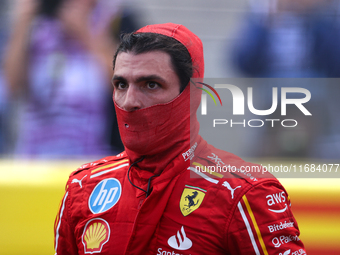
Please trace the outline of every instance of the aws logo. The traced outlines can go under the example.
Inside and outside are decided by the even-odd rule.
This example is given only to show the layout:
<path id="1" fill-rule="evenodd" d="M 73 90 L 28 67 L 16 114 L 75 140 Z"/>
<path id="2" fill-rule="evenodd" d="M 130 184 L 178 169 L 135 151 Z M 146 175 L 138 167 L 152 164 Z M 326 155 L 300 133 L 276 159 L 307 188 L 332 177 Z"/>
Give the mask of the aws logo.
<path id="1" fill-rule="evenodd" d="M 267 209 L 275 213 L 282 213 L 288 209 L 287 203 L 286 203 L 288 199 L 290 198 L 286 199 L 285 193 L 283 190 L 282 192 L 269 195 L 266 196 L 267 200 L 267 204 L 270 208 Z M 273 205 L 275 208 L 276 209 L 272 209 L 272 207 Z M 277 208 L 275 207 L 279 207 L 280 208 Z M 281 207 L 284 206 L 284 208 Z M 275 205 L 279 204 L 276 206 Z"/>
<path id="2" fill-rule="evenodd" d="M 191 80 L 195 87 L 207 93 L 206 95 L 202 93 L 201 98 L 201 114 L 206 116 L 207 112 L 207 94 L 211 97 L 213 100 L 216 106 L 217 106 L 217 103 L 213 94 L 208 90 L 209 89 L 216 95 L 222 107 L 222 102 L 220 97 L 216 90 L 211 86 L 205 83 L 201 82 L 195 82 Z M 208 88 L 206 90 L 203 86 L 202 88 L 197 86 L 196 83 L 200 84 Z"/>

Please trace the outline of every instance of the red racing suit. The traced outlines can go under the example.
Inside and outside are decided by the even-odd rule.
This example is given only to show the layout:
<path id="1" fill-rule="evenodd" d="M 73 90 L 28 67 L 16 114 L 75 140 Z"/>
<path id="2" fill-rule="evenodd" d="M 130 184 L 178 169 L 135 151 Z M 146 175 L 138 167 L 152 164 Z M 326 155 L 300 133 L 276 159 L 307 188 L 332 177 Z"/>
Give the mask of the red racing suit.
<path id="1" fill-rule="evenodd" d="M 98 253 L 103 254 L 192 254 L 306 254 L 303 245 L 299 238 L 299 229 L 291 211 L 289 198 L 284 188 L 275 178 L 265 178 L 257 173 L 246 173 L 247 166 L 259 167 L 248 163 L 235 156 L 206 145 L 202 140 L 189 151 L 179 155 L 161 175 L 152 179 L 152 193 L 145 199 L 145 192 L 131 185 L 127 176 L 130 160 L 125 152 L 115 157 L 109 157 L 87 165 L 71 175 L 56 223 L 56 255 Z M 136 169 L 130 169 L 130 179 L 137 186 L 147 190 L 148 178 L 146 171 L 139 175 Z M 202 166 L 220 166 L 221 172 L 212 172 Z M 187 169 L 185 157 L 193 156 L 191 164 Z M 230 179 L 222 176 L 227 169 L 231 170 Z"/>
<path id="2" fill-rule="evenodd" d="M 263 173 L 260 166 L 249 163 L 230 153 L 217 149 L 210 145 L 198 135 L 199 126 L 196 117 L 196 113 L 199 103 L 201 90 L 196 88 L 197 84 L 190 83 L 182 93 L 169 103 L 152 106 L 128 113 L 116 105 L 118 124 L 125 151 L 118 155 L 105 158 L 82 166 L 70 176 L 62 202 L 55 223 L 55 250 L 57 255 L 95 254 L 147 254 L 170 255 L 225 254 L 258 254 L 299 255 L 306 254 L 303 244 L 299 238 L 299 229 L 291 211 L 289 196 L 278 180 L 268 173 Z M 203 47 L 197 36 L 181 25 L 172 24 L 150 25 L 136 32 L 148 32 L 162 34 L 176 39 L 186 46 L 191 56 L 195 70 L 194 79 L 203 77 Z"/>

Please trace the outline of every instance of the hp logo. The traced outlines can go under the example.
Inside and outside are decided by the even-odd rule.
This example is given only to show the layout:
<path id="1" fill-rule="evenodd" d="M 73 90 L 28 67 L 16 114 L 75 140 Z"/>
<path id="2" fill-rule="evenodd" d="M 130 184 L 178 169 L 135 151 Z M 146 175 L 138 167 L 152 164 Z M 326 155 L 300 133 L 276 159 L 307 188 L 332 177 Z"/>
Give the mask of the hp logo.
<path id="1" fill-rule="evenodd" d="M 121 195 L 122 190 L 120 182 L 117 179 L 113 178 L 103 179 L 100 183 L 98 183 L 94 189 L 91 194 L 88 203 L 90 211 L 95 214 L 97 213 L 101 213 L 106 211 L 113 207 L 119 200 Z"/>

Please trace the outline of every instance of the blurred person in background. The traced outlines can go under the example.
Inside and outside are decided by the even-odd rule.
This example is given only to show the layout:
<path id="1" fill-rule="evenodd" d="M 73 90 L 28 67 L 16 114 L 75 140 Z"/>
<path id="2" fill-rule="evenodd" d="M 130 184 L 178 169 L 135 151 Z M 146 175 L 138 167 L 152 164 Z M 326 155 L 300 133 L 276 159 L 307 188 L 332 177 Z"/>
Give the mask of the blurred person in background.
<path id="1" fill-rule="evenodd" d="M 0 71 L 0 156 L 7 152 L 8 144 L 9 140 L 8 131 L 9 107 L 8 91 L 8 87 L 5 82 L 4 75 L 2 67 L 3 63 L 4 47 L 7 41 L 8 33 L 9 32 L 8 25 L 9 25 L 8 18 L 8 1 L 2 0 L 4 1 L 0 1 L 0 58 L 1 62 Z"/>
<path id="2" fill-rule="evenodd" d="M 3 74 L 1 69 L 0 71 L 0 157 L 4 154 L 8 152 L 7 149 L 8 144 L 9 140 L 9 137 L 7 137 L 7 134 L 9 134 L 8 129 L 8 125 L 9 113 L 8 115 L 9 105 L 8 94 L 6 89 L 7 87 L 3 78 Z"/>
<path id="3" fill-rule="evenodd" d="M 315 27 L 316 40 L 314 45 L 316 64 L 317 69 L 320 73 L 321 77 L 334 78 L 340 78 L 340 0 L 333 0 L 331 1 L 326 1 L 325 4 L 319 13 Z M 340 151 L 340 120 L 338 112 L 340 108 L 340 99 L 339 101 L 340 89 L 338 79 L 328 79 L 330 85 L 325 92 L 324 102 L 322 102 L 326 107 L 325 111 L 322 114 L 328 115 L 328 121 L 323 123 L 327 127 L 325 130 L 318 138 L 318 146 L 312 150 L 312 156 L 333 159 L 339 159 Z"/>
<path id="4" fill-rule="evenodd" d="M 252 77 L 291 77 L 295 78 L 310 77 L 319 77 L 320 74 L 316 67 L 315 59 L 313 55 L 314 49 L 315 34 L 313 30 L 316 25 L 316 18 L 319 6 L 325 1 L 317 0 L 304 0 L 300 1 L 284 0 L 264 1 L 260 4 L 256 1 L 249 1 L 250 7 L 250 14 L 246 17 L 245 26 L 241 31 L 236 46 L 236 52 L 234 56 L 234 62 L 241 72 L 246 75 Z"/>
<path id="5" fill-rule="evenodd" d="M 108 96 L 110 89 L 110 72 L 112 65 L 112 57 L 116 46 L 114 35 L 116 20 L 120 14 L 120 0 L 113 1 L 81 0 L 18 0 L 15 6 L 12 33 L 7 49 L 5 63 L 5 72 L 9 87 L 11 98 L 16 101 L 19 107 L 17 137 L 14 151 L 16 155 L 34 158 L 49 158 L 91 155 L 107 155 L 110 151 L 110 140 L 111 128 L 107 116 L 113 107 Z"/>
<path id="6" fill-rule="evenodd" d="M 334 9 L 334 5 L 339 5 L 339 1 L 304 0 L 302 1 L 282 0 L 264 1 L 260 4 L 256 1 L 249 1 L 251 12 L 246 18 L 244 27 L 241 31 L 232 55 L 234 64 L 243 75 L 254 78 L 314 78 L 339 77 L 340 63 L 339 59 L 340 54 L 338 45 L 340 41 L 339 31 L 335 21 L 339 15 L 332 15 L 329 9 Z M 334 149 L 329 148 L 326 152 L 321 146 L 321 141 L 329 132 L 329 125 L 337 126 L 332 123 L 332 110 L 323 103 L 331 99 L 332 95 L 336 95 L 335 87 L 314 85 L 308 80 L 299 80 L 299 86 L 309 89 L 313 99 L 309 106 L 314 117 L 300 121 L 297 129 L 289 130 L 282 127 L 271 128 L 267 130 L 265 139 L 260 138 L 266 145 L 259 156 L 329 157 L 334 154 Z M 267 94 L 259 101 L 266 102 L 271 98 L 271 90 L 259 84 L 255 86 Z M 299 112 L 291 111 L 293 117 L 299 118 Z M 294 86 L 286 83 L 283 87 Z"/>

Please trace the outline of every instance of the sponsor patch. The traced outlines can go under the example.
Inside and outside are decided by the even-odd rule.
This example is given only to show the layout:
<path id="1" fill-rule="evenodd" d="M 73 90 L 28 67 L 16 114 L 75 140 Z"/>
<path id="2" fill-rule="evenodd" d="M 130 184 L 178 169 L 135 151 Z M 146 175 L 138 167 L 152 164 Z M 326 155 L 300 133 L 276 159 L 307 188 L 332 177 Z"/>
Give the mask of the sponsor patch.
<path id="1" fill-rule="evenodd" d="M 220 165 L 225 165 L 225 164 L 216 154 L 212 153 L 211 152 L 212 156 L 206 156 L 210 159 L 212 160 L 217 164 L 215 165 L 222 166 Z"/>
<path id="2" fill-rule="evenodd" d="M 236 189 L 241 188 L 241 186 L 237 186 L 234 188 L 231 187 L 228 181 L 223 181 L 225 182 L 221 185 L 223 186 L 230 190 L 231 194 L 231 198 L 234 199 L 234 193 Z"/>
<path id="3" fill-rule="evenodd" d="M 189 160 L 189 159 L 191 160 L 194 156 L 194 152 L 197 146 L 197 141 L 190 149 L 183 153 L 182 154 L 183 157 L 185 161 Z"/>
<path id="4" fill-rule="evenodd" d="M 119 201 L 121 194 L 122 190 L 120 182 L 117 179 L 113 178 L 109 178 L 103 180 L 96 185 L 91 194 L 88 201 L 88 205 L 91 212 L 95 214 L 104 212 L 110 209 Z"/>
<path id="5" fill-rule="evenodd" d="M 294 222 L 289 222 L 285 221 L 284 223 L 280 222 L 280 224 L 277 224 L 269 225 L 268 228 L 271 233 L 274 232 L 284 229 L 294 227 Z"/>
<path id="6" fill-rule="evenodd" d="M 79 180 L 75 178 L 72 180 L 71 184 L 76 183 L 78 183 L 81 189 L 82 187 L 82 183 L 83 179 L 88 175 L 86 175 L 81 179 Z"/>
<path id="7" fill-rule="evenodd" d="M 192 241 L 187 237 L 183 226 L 181 228 L 181 232 L 179 231 L 177 231 L 177 235 L 175 235 L 171 236 L 168 240 L 168 243 L 170 247 L 178 250 L 187 250 L 191 248 L 192 246 Z"/>
<path id="8" fill-rule="evenodd" d="M 176 253 L 175 251 L 170 251 L 160 248 L 158 248 L 157 253 L 158 251 L 157 255 L 184 255 L 180 253 Z"/>
<path id="9" fill-rule="evenodd" d="M 283 253 L 279 253 L 279 255 L 287 255 L 292 254 L 290 252 L 292 251 L 290 249 L 288 250 Z"/>
<path id="10" fill-rule="evenodd" d="M 294 235 L 285 236 L 283 235 L 279 237 L 274 237 L 272 240 L 273 245 L 277 248 L 281 246 L 292 241 L 296 242 L 301 240 L 299 238 L 297 235 L 293 236 Z"/>
<path id="11" fill-rule="evenodd" d="M 107 243 L 110 237 L 110 231 L 109 224 L 104 220 L 100 218 L 96 218 L 87 222 L 85 226 L 84 231 L 82 237 L 82 242 L 84 246 L 84 252 L 87 253 L 100 253 L 105 243 Z"/>
<path id="12" fill-rule="evenodd" d="M 185 185 L 180 201 L 180 209 L 184 217 L 188 215 L 195 210 L 198 209 L 202 202 L 205 196 L 206 190 L 202 189 L 201 188 L 188 185 Z"/>
<path id="13" fill-rule="evenodd" d="M 302 249 L 300 249 L 297 251 L 292 252 L 292 254 L 290 255 L 305 255 L 306 253 L 306 251 Z"/>
<path id="14" fill-rule="evenodd" d="M 275 213 L 281 213 L 285 212 L 288 208 L 287 204 L 286 203 L 287 198 L 286 200 L 285 192 L 281 192 L 269 195 L 266 196 L 267 202 L 267 204 L 270 208 L 267 209 Z M 281 207 L 284 205 L 284 208 Z M 273 205 L 274 207 L 274 208 L 272 207 Z M 278 205 L 280 206 L 275 206 Z M 278 207 L 280 208 L 277 208 Z"/>

